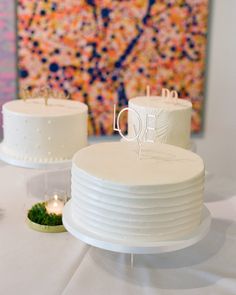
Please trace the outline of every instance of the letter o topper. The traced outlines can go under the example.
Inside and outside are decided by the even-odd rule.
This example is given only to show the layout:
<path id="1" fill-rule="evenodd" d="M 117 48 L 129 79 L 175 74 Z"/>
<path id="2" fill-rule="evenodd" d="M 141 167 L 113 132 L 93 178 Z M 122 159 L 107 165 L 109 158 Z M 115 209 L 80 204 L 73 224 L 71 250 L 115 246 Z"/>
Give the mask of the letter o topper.
<path id="1" fill-rule="evenodd" d="M 122 138 L 127 141 L 133 141 L 135 140 L 140 136 L 142 128 L 142 124 L 141 119 L 137 111 L 131 108 L 127 107 L 123 109 L 119 112 L 119 113 L 117 117 L 117 128 L 114 128 L 114 130 L 117 130 Z M 129 138 L 124 135 L 123 134 L 120 128 L 120 124 L 119 123 L 121 114 L 125 111 L 127 111 L 125 110 L 133 112 L 136 116 L 138 120 L 138 123 L 139 127 L 137 132 L 134 132 L 137 134 L 133 137 Z"/>

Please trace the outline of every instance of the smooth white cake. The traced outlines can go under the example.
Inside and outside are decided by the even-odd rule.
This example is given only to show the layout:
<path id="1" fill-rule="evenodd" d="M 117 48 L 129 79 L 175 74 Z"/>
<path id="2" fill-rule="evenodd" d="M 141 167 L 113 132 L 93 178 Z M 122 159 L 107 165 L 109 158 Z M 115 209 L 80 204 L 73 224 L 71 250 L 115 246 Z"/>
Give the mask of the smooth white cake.
<path id="1" fill-rule="evenodd" d="M 204 177 L 204 165 L 202 159 L 197 155 L 189 151 L 175 146 L 163 144 L 144 144 L 140 159 L 138 159 L 138 148 L 136 144 L 123 142 L 111 142 L 92 145 L 77 152 L 73 158 L 72 173 L 72 198 L 71 203 L 72 217 L 79 225 L 101 237 L 119 240 L 129 244 L 133 242 L 144 241 L 148 242 L 178 239 L 190 233 L 200 224 L 203 201 Z"/>
<path id="2" fill-rule="evenodd" d="M 4 139 L 2 145 L 2 149 L 4 153 L 15 159 L 33 162 L 51 162 L 67 160 L 71 159 L 76 151 L 87 145 L 87 106 L 83 103 L 67 100 L 50 98 L 46 106 L 44 99 L 40 99 L 14 100 L 3 105 L 3 123 Z"/>
<path id="3" fill-rule="evenodd" d="M 145 96 L 141 97 L 137 97 L 129 100 L 129 107 L 136 111 L 140 116 L 142 123 L 142 127 L 141 136 L 144 140 L 144 135 L 146 127 L 146 114 L 156 115 L 156 123 L 152 122 L 153 119 L 149 120 L 150 126 L 156 128 L 155 132 L 154 141 L 174 145 L 185 148 L 189 148 L 190 144 L 191 120 L 192 105 L 189 101 L 182 99 L 178 99 L 176 104 L 174 99 L 170 100 L 166 98 L 157 96 Z M 135 137 L 135 132 L 134 125 L 137 131 L 139 127 L 137 117 L 133 112 L 128 112 L 128 137 Z"/>

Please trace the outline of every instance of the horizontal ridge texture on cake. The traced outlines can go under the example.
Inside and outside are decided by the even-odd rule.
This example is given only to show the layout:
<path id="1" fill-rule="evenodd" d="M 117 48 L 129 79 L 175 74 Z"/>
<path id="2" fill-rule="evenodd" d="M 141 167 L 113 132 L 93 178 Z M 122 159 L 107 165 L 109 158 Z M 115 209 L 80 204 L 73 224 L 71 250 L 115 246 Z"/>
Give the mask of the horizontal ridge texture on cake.
<path id="1" fill-rule="evenodd" d="M 141 138 L 145 138 L 145 131 L 147 122 L 146 115 L 156 115 L 156 122 L 154 122 L 154 119 L 148 119 L 148 123 L 150 127 L 155 129 L 154 141 L 164 143 L 170 144 L 185 148 L 189 148 L 190 144 L 191 120 L 192 105 L 189 101 L 182 99 L 178 99 L 176 103 L 173 99 L 169 100 L 165 98 L 157 96 L 146 96 L 142 97 L 137 97 L 129 100 L 129 107 L 136 111 L 139 115 L 142 123 Z M 139 128 L 139 123 L 136 114 L 133 112 L 128 112 L 128 134 L 130 138 L 135 136 L 135 126 L 137 131 Z M 152 132 L 150 130 L 150 136 L 153 136 Z"/>
<path id="2" fill-rule="evenodd" d="M 2 146 L 2 150 L 8 155 L 13 158 L 20 160 L 32 162 L 45 162 L 45 163 L 72 159 L 73 155 L 81 148 L 87 146 L 87 106 L 81 102 L 50 98 L 47 106 L 44 99 L 37 99 L 17 100 L 9 102 L 3 105 L 3 124 L 4 138 Z"/>
<path id="3" fill-rule="evenodd" d="M 77 152 L 73 158 L 72 173 L 72 211 L 73 219 L 81 226 L 103 238 L 110 238 L 127 242 L 127 243 L 160 241 L 177 239 L 192 232 L 200 224 L 203 201 L 204 179 L 204 164 L 199 156 L 187 150 L 174 146 L 163 144 L 144 144 L 142 150 L 140 158 L 138 160 L 138 144 L 122 142 L 116 143 L 111 142 L 92 145 Z"/>

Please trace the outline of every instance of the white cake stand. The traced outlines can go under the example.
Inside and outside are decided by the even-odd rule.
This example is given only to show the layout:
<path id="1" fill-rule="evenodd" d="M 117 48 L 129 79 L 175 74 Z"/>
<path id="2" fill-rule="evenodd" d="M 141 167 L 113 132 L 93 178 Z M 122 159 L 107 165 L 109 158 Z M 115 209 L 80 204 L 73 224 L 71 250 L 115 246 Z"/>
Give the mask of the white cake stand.
<path id="1" fill-rule="evenodd" d="M 72 235 L 86 243 L 93 246 L 103 249 L 121 253 L 138 254 L 154 254 L 159 253 L 170 252 L 185 248 L 190 246 L 194 244 L 203 239 L 209 230 L 211 222 L 211 215 L 208 209 L 204 205 L 203 210 L 202 219 L 200 225 L 195 231 L 181 239 L 168 241 L 146 242 L 135 244 L 136 243 L 125 244 L 120 241 L 115 240 L 108 238 L 103 238 L 87 230 L 78 224 L 74 222 L 71 212 L 71 201 L 69 201 L 64 208 L 63 213 L 63 223 L 65 227 Z M 133 256 L 131 259 L 133 260 Z"/>
<path id="2" fill-rule="evenodd" d="M 2 149 L 3 144 L 1 142 L 0 147 L 0 160 L 7 163 L 11 165 L 25 168 L 40 169 L 64 169 L 71 168 L 71 165 L 72 161 L 70 160 L 59 161 L 49 162 L 36 162 L 25 160 L 17 159 L 10 156 L 4 152 L 3 147 Z"/>

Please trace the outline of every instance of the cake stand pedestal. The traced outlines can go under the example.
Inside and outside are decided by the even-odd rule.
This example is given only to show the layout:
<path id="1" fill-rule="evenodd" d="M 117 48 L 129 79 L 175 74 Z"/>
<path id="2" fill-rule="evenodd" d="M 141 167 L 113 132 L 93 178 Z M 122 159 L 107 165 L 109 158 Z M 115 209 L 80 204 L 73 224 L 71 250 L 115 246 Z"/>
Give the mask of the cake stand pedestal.
<path id="1" fill-rule="evenodd" d="M 71 199 L 65 206 L 63 212 L 63 223 L 68 232 L 77 238 L 88 244 L 102 249 L 109 250 L 115 252 L 133 254 L 154 254 L 174 251 L 188 247 L 194 244 L 203 239 L 209 230 L 211 222 L 211 215 L 209 211 L 204 204 L 202 218 L 199 227 L 190 234 L 181 239 L 166 241 L 149 242 L 131 243 L 124 243 L 124 242 L 108 238 L 103 238 L 87 230 L 82 226 L 73 220 L 71 212 Z M 133 263 L 133 255 L 131 255 L 131 267 Z"/>
<path id="2" fill-rule="evenodd" d="M 71 160 L 67 160 L 54 162 L 36 162 L 23 160 L 14 158 L 10 156 L 3 151 L 2 144 L 0 144 L 0 160 L 14 166 L 22 167 L 22 168 L 41 169 L 64 169 L 71 168 L 71 164 L 72 162 Z"/>

